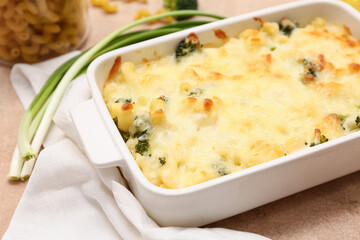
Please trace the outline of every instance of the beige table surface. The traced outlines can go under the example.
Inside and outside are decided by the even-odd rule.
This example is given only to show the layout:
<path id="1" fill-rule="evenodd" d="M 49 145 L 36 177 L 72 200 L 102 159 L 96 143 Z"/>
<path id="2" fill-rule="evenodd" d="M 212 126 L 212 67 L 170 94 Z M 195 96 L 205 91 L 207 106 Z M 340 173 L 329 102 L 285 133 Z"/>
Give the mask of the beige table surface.
<path id="1" fill-rule="evenodd" d="M 233 217 L 208 225 L 212 227 L 224 227 L 232 229 L 252 232 L 264 235 L 273 239 L 360 239 L 360 171 L 346 176 L 266 205 Z M 24 110 L 11 85 L 9 78 L 10 68 L 0 65 L 0 173 L 0 237 L 6 230 L 17 205 L 26 187 L 27 182 L 9 182 L 6 177 L 12 153 L 16 143 L 17 128 Z M 121 6 L 117 14 L 105 14 L 100 9 L 90 8 L 91 32 L 84 48 L 88 47 L 94 44 L 116 28 L 131 21 L 136 11 L 142 8 L 147 8 L 153 12 L 161 7 L 161 0 L 148 0 L 147 5 L 136 2 L 128 3 L 117 1 Z M 254 0 L 250 1 L 232 0 L 199 0 L 199 9 L 227 16 L 232 16 L 292 1 L 290 0 Z"/>

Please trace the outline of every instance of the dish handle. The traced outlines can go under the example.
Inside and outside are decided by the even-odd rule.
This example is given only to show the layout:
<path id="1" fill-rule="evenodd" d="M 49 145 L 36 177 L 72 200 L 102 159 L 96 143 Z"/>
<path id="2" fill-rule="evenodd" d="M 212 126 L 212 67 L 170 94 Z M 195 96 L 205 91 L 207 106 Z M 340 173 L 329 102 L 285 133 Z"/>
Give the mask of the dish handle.
<path id="1" fill-rule="evenodd" d="M 78 136 L 79 143 L 92 163 L 97 167 L 101 168 L 110 167 L 120 166 L 123 156 L 115 144 L 97 108 L 93 99 L 91 99 L 71 108 L 70 113 L 72 119 Z"/>

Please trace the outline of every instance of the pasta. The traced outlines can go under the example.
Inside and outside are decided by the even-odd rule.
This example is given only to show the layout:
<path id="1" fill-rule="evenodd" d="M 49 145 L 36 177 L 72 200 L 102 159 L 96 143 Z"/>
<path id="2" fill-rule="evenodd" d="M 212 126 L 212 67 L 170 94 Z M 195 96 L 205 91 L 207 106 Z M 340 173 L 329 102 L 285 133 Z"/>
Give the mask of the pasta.
<path id="1" fill-rule="evenodd" d="M 45 13 L 46 18 L 51 22 L 54 23 L 59 21 L 60 20 L 60 16 L 54 13 L 54 12 L 49 11 Z"/>
<path id="2" fill-rule="evenodd" d="M 61 30 L 60 26 L 56 24 L 44 24 L 43 26 L 43 30 L 44 32 L 55 33 L 59 33 Z"/>
<path id="3" fill-rule="evenodd" d="M 12 19 L 10 19 L 5 21 L 5 24 L 11 31 L 15 32 L 19 32 L 24 31 L 28 24 L 26 21 L 22 20 Z"/>
<path id="4" fill-rule="evenodd" d="M 142 18 L 148 17 L 152 15 L 147 9 L 140 9 L 136 14 L 135 13 L 134 20 L 138 20 Z M 152 24 L 156 23 L 160 21 L 164 22 L 165 23 L 170 23 L 174 20 L 173 17 L 165 17 L 165 18 L 154 20 L 148 23 Z M 158 15 L 167 12 L 167 10 L 165 9 L 160 9 L 153 14 L 154 15 Z"/>
<path id="5" fill-rule="evenodd" d="M 9 19 L 14 15 L 15 11 L 15 6 L 14 2 L 10 1 L 5 7 L 5 11 L 3 12 L 3 16 L 1 16 L 5 19 Z"/>
<path id="6" fill-rule="evenodd" d="M 10 29 L 6 28 L 0 28 L 0 36 L 2 36 L 8 34 L 10 31 Z M 3 25 L 3 23 L 0 23 L 0 25 Z"/>
<path id="7" fill-rule="evenodd" d="M 0 0 L 0 59 L 13 63 L 18 62 L 27 62 L 31 63 L 44 60 L 67 52 L 77 47 L 85 37 L 87 32 L 86 11 L 87 9 L 86 0 Z"/>
<path id="8" fill-rule="evenodd" d="M 37 6 L 38 6 L 39 11 L 42 13 L 46 13 L 48 10 L 47 4 L 46 0 L 37 0 L 35 1 Z"/>
<path id="9" fill-rule="evenodd" d="M 9 42 L 7 38 L 3 36 L 0 36 L 0 46 L 6 46 L 8 43 Z"/>
<path id="10" fill-rule="evenodd" d="M 25 10 L 26 10 L 32 13 L 33 14 L 38 14 L 38 9 L 35 4 L 32 3 L 27 0 L 25 0 L 24 9 Z"/>
<path id="11" fill-rule="evenodd" d="M 109 2 L 107 1 L 102 1 L 104 2 L 102 7 L 103 7 L 104 10 L 108 13 L 113 13 L 117 12 L 118 8 L 118 5 L 113 4 L 109 4 Z"/>
<path id="12" fill-rule="evenodd" d="M 0 0 L 0 7 L 2 7 L 6 5 L 9 1 L 10 0 Z"/>
<path id="13" fill-rule="evenodd" d="M 109 0 L 90 0 L 92 5 L 96 7 L 98 7 L 102 8 L 108 13 L 113 13 L 117 12 L 118 8 L 118 5 L 112 4 L 109 3 Z M 145 3 L 147 3 L 147 0 L 140 0 L 140 2 Z M 126 0 L 126 2 L 133 2 L 136 0 Z"/>
<path id="14" fill-rule="evenodd" d="M 40 22 L 38 17 L 35 15 L 29 12 L 24 12 L 23 15 L 23 17 L 25 20 L 26 21 L 30 24 L 35 25 L 39 24 L 39 22 Z"/>
<path id="15" fill-rule="evenodd" d="M 16 59 L 16 57 L 12 55 L 9 49 L 8 49 L 4 46 L 0 46 L 0 58 L 1 58 L 8 61 L 14 61 L 12 60 Z"/>
<path id="16" fill-rule="evenodd" d="M 29 46 L 23 45 L 20 47 L 22 53 L 26 54 L 27 55 L 34 55 L 38 53 L 40 49 L 39 45 L 37 44 L 33 44 Z"/>
<path id="17" fill-rule="evenodd" d="M 104 9 L 107 13 L 113 13 L 117 12 L 118 8 L 118 5 L 113 4 L 109 4 L 109 0 L 91 0 L 91 3 L 96 7 L 100 7 Z"/>

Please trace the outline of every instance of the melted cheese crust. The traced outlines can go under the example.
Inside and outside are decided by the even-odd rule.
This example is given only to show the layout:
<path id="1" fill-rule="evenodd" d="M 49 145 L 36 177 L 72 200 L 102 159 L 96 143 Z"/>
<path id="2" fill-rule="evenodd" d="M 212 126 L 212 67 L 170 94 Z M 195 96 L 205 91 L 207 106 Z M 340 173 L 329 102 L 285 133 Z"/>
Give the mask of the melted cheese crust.
<path id="1" fill-rule="evenodd" d="M 112 116 L 123 133 L 130 131 L 135 119 L 145 116 L 150 119 L 151 128 L 146 132 L 150 147 L 143 155 L 137 152 L 136 146 L 141 139 L 132 135 L 126 143 L 140 168 L 150 182 L 163 188 L 183 188 L 266 162 L 317 144 L 346 135 L 359 129 L 360 101 L 360 45 L 358 40 L 353 37 L 347 27 L 318 18 L 304 28 L 295 28 L 289 37 L 280 31 L 278 23 L 261 23 L 261 29 L 247 29 L 236 38 L 229 38 L 224 45 L 218 48 L 204 48 L 190 56 L 177 61 L 174 56 L 167 56 L 135 66 L 129 62 L 122 63 L 117 73 L 112 75 L 105 85 L 103 91 L 103 96 Z M 128 99 L 126 104 L 118 98 Z"/>

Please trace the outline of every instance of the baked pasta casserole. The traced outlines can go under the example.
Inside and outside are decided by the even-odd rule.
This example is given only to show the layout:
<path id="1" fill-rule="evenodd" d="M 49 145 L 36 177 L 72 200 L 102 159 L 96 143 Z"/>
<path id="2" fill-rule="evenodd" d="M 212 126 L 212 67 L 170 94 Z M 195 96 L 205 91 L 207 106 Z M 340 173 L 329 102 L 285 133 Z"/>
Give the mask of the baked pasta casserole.
<path id="1" fill-rule="evenodd" d="M 254 166 L 328 141 L 351 133 L 360 129 L 360 43 L 345 26 L 317 18 L 303 28 L 285 17 L 278 22 L 265 22 L 261 19 L 255 18 L 261 28 L 244 30 L 238 37 L 230 38 L 220 29 L 213 29 L 214 34 L 225 43 L 221 46 L 202 45 L 196 34 L 192 33 L 178 44 L 173 55 L 157 57 L 153 60 L 143 59 L 143 63 L 136 65 L 131 62 L 121 62 L 121 55 L 115 61 L 103 90 L 103 97 L 111 115 L 136 162 L 148 180 L 155 185 L 166 188 L 183 188 Z"/>

